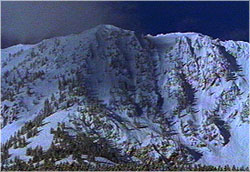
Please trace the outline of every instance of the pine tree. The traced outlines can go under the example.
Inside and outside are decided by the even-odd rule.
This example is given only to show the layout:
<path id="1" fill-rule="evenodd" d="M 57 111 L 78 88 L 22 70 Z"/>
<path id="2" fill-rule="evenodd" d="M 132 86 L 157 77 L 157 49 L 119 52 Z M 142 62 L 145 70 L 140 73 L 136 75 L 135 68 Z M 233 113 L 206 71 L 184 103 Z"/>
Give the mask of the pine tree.
<path id="1" fill-rule="evenodd" d="M 26 155 L 28 156 L 32 155 L 32 147 L 31 149 L 30 147 L 26 149 Z"/>
<path id="2" fill-rule="evenodd" d="M 54 128 L 51 128 L 50 130 L 50 134 L 54 134 L 55 131 Z"/>
<path id="3" fill-rule="evenodd" d="M 32 130 L 30 131 L 28 131 L 27 136 L 27 138 L 31 138 L 32 136 Z"/>
<path id="4" fill-rule="evenodd" d="M 54 102 L 56 99 L 54 93 L 53 93 L 51 97 L 51 102 Z"/>
<path id="5" fill-rule="evenodd" d="M 61 92 L 62 90 L 62 84 L 60 79 L 58 79 L 58 88 Z"/>
<path id="6" fill-rule="evenodd" d="M 17 142 L 14 142 L 14 149 L 17 149 L 18 145 L 17 146 Z"/>
<path id="7" fill-rule="evenodd" d="M 44 103 L 44 114 L 46 115 L 50 115 L 52 112 L 52 108 L 48 99 L 46 99 Z"/>

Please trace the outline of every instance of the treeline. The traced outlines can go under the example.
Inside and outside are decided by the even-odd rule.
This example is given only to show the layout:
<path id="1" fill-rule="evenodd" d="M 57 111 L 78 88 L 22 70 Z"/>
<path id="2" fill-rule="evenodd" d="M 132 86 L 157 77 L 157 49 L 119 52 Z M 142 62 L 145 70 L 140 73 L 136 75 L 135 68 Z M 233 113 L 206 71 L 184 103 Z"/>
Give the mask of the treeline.
<path id="1" fill-rule="evenodd" d="M 104 165 L 97 164 L 96 166 L 90 166 L 92 165 L 81 163 L 83 164 L 73 163 L 75 162 L 71 163 L 68 162 L 60 164 L 54 165 L 43 164 L 39 165 L 31 165 L 19 159 L 15 159 L 16 165 L 4 170 L 12 171 L 16 170 L 35 171 L 43 170 L 54 171 L 249 171 L 249 168 L 243 167 L 238 167 L 232 166 L 233 167 L 228 166 L 230 165 L 214 167 L 216 166 L 199 165 L 201 164 L 195 165 L 180 165 L 176 166 L 168 167 L 162 162 L 157 162 L 150 164 L 140 164 L 132 163 L 120 164 L 112 166 Z"/>

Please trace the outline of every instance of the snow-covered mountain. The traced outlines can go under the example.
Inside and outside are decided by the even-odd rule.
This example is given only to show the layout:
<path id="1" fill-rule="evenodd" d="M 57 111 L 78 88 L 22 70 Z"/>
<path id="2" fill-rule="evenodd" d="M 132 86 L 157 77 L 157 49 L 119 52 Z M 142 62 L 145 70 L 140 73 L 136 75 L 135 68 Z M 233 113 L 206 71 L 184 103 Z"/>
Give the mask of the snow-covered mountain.
<path id="1" fill-rule="evenodd" d="M 36 45 L 18 45 L 1 50 L 1 100 L 2 128 L 1 132 L 2 150 L 2 167 L 9 166 L 16 163 L 18 159 L 35 164 L 48 163 L 49 159 L 56 164 L 65 162 L 86 163 L 96 162 L 114 164 L 125 162 L 143 163 L 149 160 L 160 160 L 170 163 L 202 164 L 217 166 L 249 166 L 249 93 L 249 43 L 240 41 L 223 41 L 197 33 L 175 33 L 156 35 L 140 35 L 132 31 L 125 30 L 109 25 L 101 25 L 78 34 L 44 40 Z M 99 149 L 98 154 L 92 153 Z"/>

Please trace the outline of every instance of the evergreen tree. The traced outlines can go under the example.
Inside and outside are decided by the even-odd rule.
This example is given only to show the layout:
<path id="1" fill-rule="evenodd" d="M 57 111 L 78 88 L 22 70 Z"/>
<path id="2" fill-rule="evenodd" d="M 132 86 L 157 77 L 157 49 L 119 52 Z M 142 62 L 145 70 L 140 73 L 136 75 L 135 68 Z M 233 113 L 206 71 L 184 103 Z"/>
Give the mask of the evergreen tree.
<path id="1" fill-rule="evenodd" d="M 44 103 L 44 114 L 46 115 L 50 115 L 52 112 L 52 108 L 48 99 L 46 99 Z"/>

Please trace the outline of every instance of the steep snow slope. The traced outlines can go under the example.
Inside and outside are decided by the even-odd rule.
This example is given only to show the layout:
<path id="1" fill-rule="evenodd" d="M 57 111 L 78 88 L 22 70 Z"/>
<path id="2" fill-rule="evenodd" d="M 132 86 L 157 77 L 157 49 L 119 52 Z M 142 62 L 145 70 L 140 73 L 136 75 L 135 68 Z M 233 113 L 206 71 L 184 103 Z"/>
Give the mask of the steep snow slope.
<path id="1" fill-rule="evenodd" d="M 2 50 L 2 93 L 2 100 L 1 113 L 3 118 L 1 138 L 11 154 L 7 161 L 17 156 L 26 161 L 33 158 L 26 155 L 27 148 L 33 148 L 40 145 L 44 151 L 49 150 L 55 136 L 51 130 L 57 128 L 59 123 L 64 123 L 69 129 L 70 135 L 76 135 L 75 130 L 85 133 L 91 137 L 94 137 L 93 133 L 110 141 L 133 161 L 143 161 L 147 158 L 157 159 L 162 156 L 170 159 L 174 155 L 178 155 L 179 161 L 184 158 L 186 163 L 200 163 L 212 165 L 224 165 L 249 166 L 249 123 L 248 119 L 249 83 L 249 44 L 241 41 L 222 41 L 197 33 L 175 33 L 153 36 L 138 36 L 135 32 L 121 29 L 110 25 L 100 25 L 92 29 L 75 35 L 48 39 L 34 45 L 18 45 Z M 31 137 L 27 137 L 27 130 L 18 135 L 27 139 L 26 146 L 15 146 L 10 137 L 17 134 L 28 121 L 41 121 L 38 125 L 38 133 Z M 130 155 L 131 150 L 136 150 L 137 154 Z M 84 115 L 85 123 L 81 122 Z M 73 158 L 64 158 L 65 161 Z"/>

